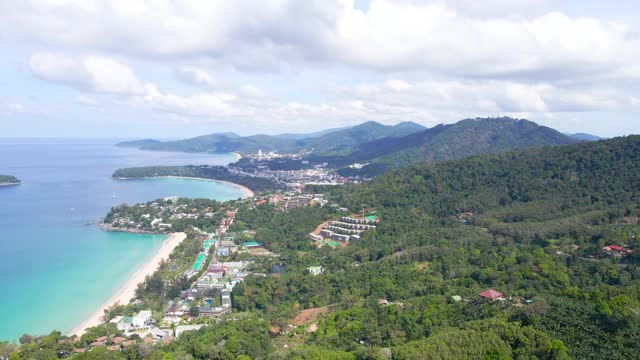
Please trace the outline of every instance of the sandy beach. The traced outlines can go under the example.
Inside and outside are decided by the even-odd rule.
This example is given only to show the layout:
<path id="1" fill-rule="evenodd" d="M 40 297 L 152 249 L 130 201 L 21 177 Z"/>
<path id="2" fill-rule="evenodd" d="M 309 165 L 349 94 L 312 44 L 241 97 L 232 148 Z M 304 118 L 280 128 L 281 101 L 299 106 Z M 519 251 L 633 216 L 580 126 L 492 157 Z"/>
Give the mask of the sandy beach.
<path id="1" fill-rule="evenodd" d="M 242 192 L 243 196 L 243 198 L 249 198 L 254 196 L 254 192 L 248 188 L 242 185 L 235 183 L 227 181 L 211 179 L 194 177 L 169 176 L 165 176 L 168 178 L 176 178 L 187 179 L 200 180 L 216 182 L 223 183 L 236 187 L 240 188 Z"/>
<path id="2" fill-rule="evenodd" d="M 186 233 L 172 233 L 163 243 L 154 256 L 127 279 L 125 283 L 121 286 L 115 294 L 98 309 L 70 332 L 70 335 L 76 335 L 81 336 L 87 328 L 99 325 L 103 322 L 102 318 L 105 309 L 117 303 L 122 304 L 128 304 L 131 299 L 135 296 L 135 291 L 139 283 L 143 282 L 146 276 L 151 275 L 157 270 L 162 260 L 168 259 L 170 254 L 186 237 Z"/>

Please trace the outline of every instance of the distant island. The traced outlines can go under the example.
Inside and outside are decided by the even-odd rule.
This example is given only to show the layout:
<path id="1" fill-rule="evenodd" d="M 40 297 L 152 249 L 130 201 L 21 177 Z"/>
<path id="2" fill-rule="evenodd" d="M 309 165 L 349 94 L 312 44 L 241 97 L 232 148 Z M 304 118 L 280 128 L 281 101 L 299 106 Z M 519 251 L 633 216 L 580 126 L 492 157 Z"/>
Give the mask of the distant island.
<path id="1" fill-rule="evenodd" d="M 0 186 L 9 186 L 18 185 L 22 183 L 19 179 L 14 176 L 8 175 L 0 175 Z"/>

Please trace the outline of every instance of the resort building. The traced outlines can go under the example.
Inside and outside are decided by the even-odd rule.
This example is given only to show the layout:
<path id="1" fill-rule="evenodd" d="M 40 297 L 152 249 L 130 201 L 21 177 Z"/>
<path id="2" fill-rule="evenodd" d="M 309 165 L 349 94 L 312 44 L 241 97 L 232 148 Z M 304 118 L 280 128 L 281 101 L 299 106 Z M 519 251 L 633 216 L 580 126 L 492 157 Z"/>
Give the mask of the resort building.
<path id="1" fill-rule="evenodd" d="M 152 318 L 152 314 L 151 310 L 143 310 L 133 317 L 132 322 L 132 326 L 136 328 L 142 328 L 150 325 L 151 323 Z"/>

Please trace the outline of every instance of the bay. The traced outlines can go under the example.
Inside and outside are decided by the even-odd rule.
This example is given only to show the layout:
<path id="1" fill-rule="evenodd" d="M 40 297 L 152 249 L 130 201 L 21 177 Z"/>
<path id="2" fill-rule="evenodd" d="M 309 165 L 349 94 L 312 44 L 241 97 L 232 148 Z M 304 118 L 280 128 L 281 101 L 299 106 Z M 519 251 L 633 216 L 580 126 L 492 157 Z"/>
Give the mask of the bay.
<path id="1" fill-rule="evenodd" d="M 23 185 L 0 188 L 0 340 L 14 340 L 25 333 L 40 335 L 55 329 L 65 332 L 70 330 L 97 308 L 142 264 L 148 260 L 167 236 L 108 232 L 100 230 L 95 224 L 111 207 L 124 203 L 135 203 L 171 196 L 212 198 L 222 201 L 242 197 L 241 189 L 231 185 L 217 182 L 183 179 L 112 180 L 111 175 L 116 168 L 133 166 L 202 164 L 223 165 L 236 160 L 234 154 L 197 154 L 154 152 L 113 146 L 116 140 L 74 139 L 0 139 L 0 174 L 15 175 L 23 181 Z"/>

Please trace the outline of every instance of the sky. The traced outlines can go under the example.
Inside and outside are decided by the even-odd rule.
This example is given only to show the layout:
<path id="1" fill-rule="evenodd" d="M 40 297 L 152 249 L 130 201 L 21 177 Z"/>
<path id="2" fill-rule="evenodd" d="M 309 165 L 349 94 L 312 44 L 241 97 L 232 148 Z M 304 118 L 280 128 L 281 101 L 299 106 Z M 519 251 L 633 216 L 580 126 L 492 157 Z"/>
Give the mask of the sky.
<path id="1" fill-rule="evenodd" d="M 600 1 L 588 0 L 316 0 L 208 1 L 52 0 L 0 0 L 0 137 L 65 137 L 184 138 L 209 133 L 232 131 L 244 135 L 259 133 L 307 132 L 352 125 L 372 120 L 387 124 L 410 120 L 428 127 L 468 118 L 506 116 L 528 119 L 564 132 L 584 132 L 606 137 L 640 133 L 640 24 L 637 20 L 640 4 L 633 0 Z"/>

